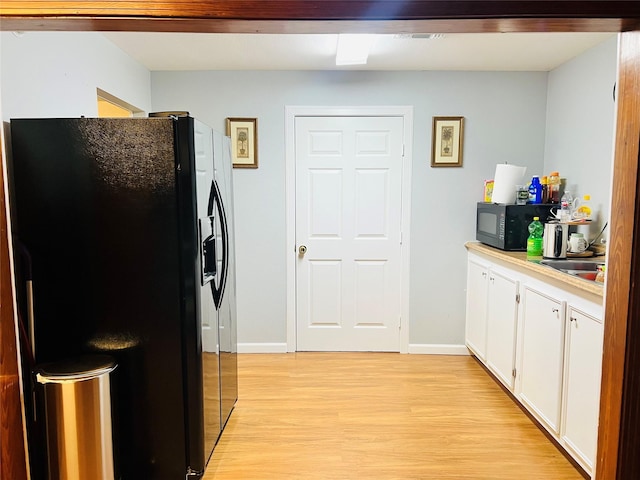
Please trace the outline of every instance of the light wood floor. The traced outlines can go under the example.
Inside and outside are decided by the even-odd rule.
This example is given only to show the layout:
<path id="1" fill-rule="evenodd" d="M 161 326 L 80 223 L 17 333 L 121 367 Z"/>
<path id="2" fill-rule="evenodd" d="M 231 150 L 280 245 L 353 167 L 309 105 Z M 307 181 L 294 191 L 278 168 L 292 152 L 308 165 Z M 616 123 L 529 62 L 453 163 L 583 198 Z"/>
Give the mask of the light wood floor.
<path id="1" fill-rule="evenodd" d="M 239 400 L 213 455 L 203 480 L 314 480 L 392 479 L 413 480 L 440 479 L 579 480 L 582 476 L 471 357 L 457 356 L 405 355 L 388 353 L 298 353 L 274 355 L 239 355 Z"/>

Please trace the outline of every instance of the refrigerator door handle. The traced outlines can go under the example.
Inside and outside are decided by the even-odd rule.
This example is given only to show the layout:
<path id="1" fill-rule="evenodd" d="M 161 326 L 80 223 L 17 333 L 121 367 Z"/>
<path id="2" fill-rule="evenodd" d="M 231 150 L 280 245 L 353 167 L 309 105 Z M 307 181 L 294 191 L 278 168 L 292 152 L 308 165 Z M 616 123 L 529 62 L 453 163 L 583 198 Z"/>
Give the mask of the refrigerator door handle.
<path id="1" fill-rule="evenodd" d="M 209 207 L 209 215 L 212 215 L 214 206 L 217 212 L 221 227 L 222 257 L 222 265 L 221 265 L 219 281 L 216 286 L 216 282 L 212 282 L 212 291 L 215 305 L 218 310 L 220 308 L 227 280 L 228 270 L 229 235 L 225 208 L 222 203 L 220 189 L 215 179 L 212 183 Z"/>
<path id="2" fill-rule="evenodd" d="M 26 281 L 27 305 L 27 311 L 28 333 L 31 349 L 31 356 L 35 359 L 36 350 L 35 339 L 35 329 L 34 306 L 33 283 L 34 282 L 30 279 Z"/>
<path id="3" fill-rule="evenodd" d="M 28 347 L 29 350 L 28 354 L 32 365 L 35 365 L 36 346 L 35 343 L 35 318 L 33 280 L 33 274 L 32 257 L 25 245 L 21 241 L 16 241 L 16 246 L 24 265 L 23 270 L 25 278 L 25 297 L 27 313 L 27 323 L 26 328 L 21 320 L 21 327 L 24 329 L 29 342 Z"/>

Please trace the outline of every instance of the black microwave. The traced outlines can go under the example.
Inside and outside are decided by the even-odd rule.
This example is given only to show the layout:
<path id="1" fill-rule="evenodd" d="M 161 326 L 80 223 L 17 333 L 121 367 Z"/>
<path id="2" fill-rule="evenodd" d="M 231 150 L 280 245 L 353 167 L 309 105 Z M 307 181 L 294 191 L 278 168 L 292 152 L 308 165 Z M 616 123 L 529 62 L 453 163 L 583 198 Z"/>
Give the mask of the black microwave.
<path id="1" fill-rule="evenodd" d="M 476 229 L 476 240 L 488 245 L 504 250 L 513 251 L 525 251 L 529 233 L 528 228 L 534 217 L 538 216 L 543 225 L 553 215 L 552 210 L 557 210 L 558 204 L 527 204 L 523 205 L 509 204 L 501 204 L 478 202 L 477 206 Z"/>

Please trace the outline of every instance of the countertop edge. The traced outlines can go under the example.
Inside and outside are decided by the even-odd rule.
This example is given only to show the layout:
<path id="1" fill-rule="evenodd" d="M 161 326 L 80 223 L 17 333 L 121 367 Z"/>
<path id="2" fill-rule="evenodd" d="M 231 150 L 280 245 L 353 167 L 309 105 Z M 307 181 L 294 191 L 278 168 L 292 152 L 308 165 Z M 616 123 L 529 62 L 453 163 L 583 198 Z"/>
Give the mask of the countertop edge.
<path id="1" fill-rule="evenodd" d="M 525 252 L 512 252 L 504 251 L 476 242 L 469 241 L 465 243 L 465 247 L 469 251 L 480 253 L 485 255 L 502 261 L 524 270 L 535 273 L 560 282 L 584 292 L 599 296 L 600 298 L 604 298 L 604 286 L 601 284 L 582 279 L 556 270 L 551 267 L 541 265 L 527 259 Z"/>

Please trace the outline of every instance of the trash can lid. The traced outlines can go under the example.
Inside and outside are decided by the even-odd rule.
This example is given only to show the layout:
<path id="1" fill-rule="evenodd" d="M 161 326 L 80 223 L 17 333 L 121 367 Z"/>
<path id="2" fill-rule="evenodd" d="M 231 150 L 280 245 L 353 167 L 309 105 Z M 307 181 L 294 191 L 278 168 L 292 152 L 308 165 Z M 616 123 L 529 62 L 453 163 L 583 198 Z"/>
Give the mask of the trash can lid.
<path id="1" fill-rule="evenodd" d="M 109 373 L 115 369 L 117 365 L 112 357 L 105 355 L 88 355 L 67 359 L 62 361 L 47 363 L 36 366 L 35 372 L 38 383 L 62 383 L 72 381 L 80 381 L 92 379 Z"/>

